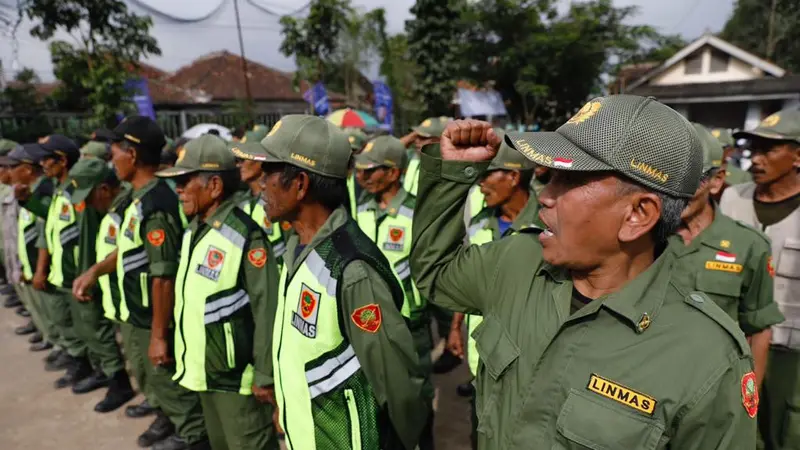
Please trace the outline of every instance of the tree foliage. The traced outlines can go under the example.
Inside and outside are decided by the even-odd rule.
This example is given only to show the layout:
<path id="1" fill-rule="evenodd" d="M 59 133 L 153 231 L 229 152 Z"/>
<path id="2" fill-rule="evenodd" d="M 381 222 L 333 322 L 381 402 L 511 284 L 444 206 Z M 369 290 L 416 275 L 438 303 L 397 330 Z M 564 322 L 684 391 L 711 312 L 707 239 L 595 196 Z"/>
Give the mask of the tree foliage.
<path id="1" fill-rule="evenodd" d="M 149 33 L 152 23 L 152 18 L 131 13 L 122 0 L 32 0 L 24 3 L 25 13 L 34 24 L 30 34 L 44 41 L 51 41 L 50 48 L 55 74 L 62 84 L 54 96 L 67 106 L 76 109 L 91 109 L 94 118 L 99 122 L 112 126 L 116 113 L 129 111 L 132 106 L 129 101 L 130 94 L 125 85 L 140 60 L 150 55 L 160 55 L 160 50 L 156 41 Z M 58 30 L 69 34 L 75 44 L 62 40 L 52 40 Z"/>
<path id="2" fill-rule="evenodd" d="M 420 122 L 425 111 L 425 107 L 416 90 L 416 84 L 420 74 L 420 69 L 410 55 L 408 43 L 406 35 L 401 33 L 388 38 L 384 46 L 381 50 L 381 58 L 380 73 L 385 79 L 393 94 L 395 124 L 408 125 Z"/>
<path id="3" fill-rule="evenodd" d="M 797 25 L 800 21 L 800 10 L 797 0 L 737 0 L 733 13 L 725 25 L 721 34 L 722 38 L 742 48 L 768 60 L 790 71 L 796 72 L 800 71 L 800 29 Z"/>
<path id="4" fill-rule="evenodd" d="M 13 81 L 6 86 L 0 93 L 0 111 L 9 111 L 14 117 L 13 122 L 7 122 L 3 124 L 1 134 L 5 137 L 20 142 L 30 142 L 51 132 L 51 128 L 43 113 L 45 105 L 41 97 L 37 91 L 37 87 L 40 83 L 40 79 L 31 68 L 23 68 L 16 75 Z"/>
<path id="5" fill-rule="evenodd" d="M 461 71 L 464 27 L 462 15 L 466 6 L 464 0 L 417 0 L 410 12 L 415 17 L 405 23 L 410 57 L 420 69 L 419 77 L 414 86 L 416 93 L 423 103 L 428 115 L 452 115 L 450 105 L 455 92 L 457 77 Z"/>

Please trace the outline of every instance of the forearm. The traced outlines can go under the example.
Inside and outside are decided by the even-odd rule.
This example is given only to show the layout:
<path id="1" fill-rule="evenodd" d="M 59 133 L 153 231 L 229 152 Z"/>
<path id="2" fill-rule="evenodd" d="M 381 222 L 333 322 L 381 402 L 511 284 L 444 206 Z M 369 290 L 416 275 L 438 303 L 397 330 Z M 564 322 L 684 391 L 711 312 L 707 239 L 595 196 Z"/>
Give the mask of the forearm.
<path id="1" fill-rule="evenodd" d="M 105 275 L 107 275 L 116 271 L 116 265 L 118 252 L 119 251 L 115 250 L 106 257 L 103 261 L 99 262 L 94 265 L 89 269 L 95 277 L 99 277 Z"/>
<path id="2" fill-rule="evenodd" d="M 456 329 L 460 330 L 464 322 L 465 318 L 466 317 L 464 313 L 459 312 L 455 312 L 451 323 L 451 330 Z"/>
<path id="3" fill-rule="evenodd" d="M 766 370 L 770 343 L 772 334 L 771 328 L 767 328 L 750 336 L 749 340 L 751 349 L 754 359 L 754 371 L 756 375 L 757 385 L 760 387 L 762 383 Z"/>
<path id="4" fill-rule="evenodd" d="M 174 278 L 154 277 L 152 281 L 152 320 L 151 329 L 152 337 L 156 339 L 166 339 L 169 334 L 170 324 L 172 323 L 174 306 L 174 290 L 175 282 Z"/>
<path id="5" fill-rule="evenodd" d="M 36 273 L 47 274 L 49 271 L 50 259 L 50 255 L 47 249 L 42 249 L 40 248 L 37 262 Z"/>

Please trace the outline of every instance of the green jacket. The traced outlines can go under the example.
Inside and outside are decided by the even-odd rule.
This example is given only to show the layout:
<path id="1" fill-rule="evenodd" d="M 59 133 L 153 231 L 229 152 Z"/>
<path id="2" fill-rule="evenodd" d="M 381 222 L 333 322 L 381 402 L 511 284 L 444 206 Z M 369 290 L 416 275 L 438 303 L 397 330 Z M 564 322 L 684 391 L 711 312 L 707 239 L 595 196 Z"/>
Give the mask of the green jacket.
<path id="1" fill-rule="evenodd" d="M 618 292 L 595 300 L 570 316 L 573 286 L 568 272 L 545 263 L 536 233 L 525 232 L 480 246 L 463 246 L 465 232 L 461 212 L 470 186 L 489 163 L 445 162 L 437 158 L 439 146 L 429 146 L 423 155 L 412 255 L 412 272 L 423 295 L 443 307 L 484 315 L 484 321 L 474 334 L 481 360 L 477 386 L 478 447 L 482 449 L 529 449 L 534 442 L 538 448 L 655 449 L 753 449 L 755 444 L 757 402 L 752 358 L 746 340 L 734 322 L 705 295 L 684 290 L 671 281 L 676 260 L 671 250 L 664 250 L 652 266 Z"/>
<path id="2" fill-rule="evenodd" d="M 755 229 L 729 218 L 716 209 L 714 221 L 688 245 L 684 245 L 682 237 L 675 235 L 670 238 L 676 244 L 671 246 L 675 252 L 677 260 L 675 278 L 687 288 L 703 292 L 713 299 L 733 320 L 738 322 L 743 332 L 748 335 L 759 332 L 775 324 L 783 322 L 784 318 L 773 298 L 773 279 L 769 271 L 771 252 L 769 238 Z"/>

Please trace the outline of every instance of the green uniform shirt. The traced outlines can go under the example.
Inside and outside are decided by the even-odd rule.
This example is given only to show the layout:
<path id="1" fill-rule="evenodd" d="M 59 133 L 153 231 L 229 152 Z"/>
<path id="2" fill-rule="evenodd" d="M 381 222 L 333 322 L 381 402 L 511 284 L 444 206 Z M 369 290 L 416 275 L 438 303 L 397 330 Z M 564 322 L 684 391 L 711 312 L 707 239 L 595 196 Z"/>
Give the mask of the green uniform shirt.
<path id="1" fill-rule="evenodd" d="M 782 322 L 784 318 L 773 299 L 773 280 L 769 270 L 771 255 L 770 243 L 767 237 L 754 229 L 727 217 L 716 208 L 715 218 L 709 227 L 704 230 L 688 245 L 684 245 L 682 238 L 676 235 L 669 238 L 676 244 L 671 246 L 675 251 L 677 260 L 675 276 L 686 288 L 703 292 L 713 299 L 733 320 L 737 321 L 745 334 L 750 335 Z"/>
<path id="2" fill-rule="evenodd" d="M 477 382 L 478 449 L 502 449 L 560 448 L 631 449 L 752 449 L 755 445 L 755 378 L 749 346 L 736 324 L 705 295 L 683 290 L 671 281 L 676 263 L 672 250 L 667 250 L 643 273 L 616 293 L 599 298 L 570 316 L 573 284 L 567 272 L 544 262 L 537 235 L 525 232 L 480 246 L 463 246 L 464 226 L 461 213 L 469 188 L 489 163 L 446 162 L 423 153 L 411 265 L 418 287 L 433 303 L 467 313 L 483 313 L 484 321 L 474 334 L 481 360 Z M 438 154 L 438 146 L 426 150 Z"/>
<path id="3" fill-rule="evenodd" d="M 154 277 L 172 277 L 177 273 L 181 240 L 184 228 L 178 217 L 174 216 L 163 211 L 156 211 L 143 219 L 143 235 L 147 237 L 152 231 L 164 230 L 165 237 L 163 245 L 155 246 L 148 238 L 143 241 L 148 256 L 149 266 L 149 274 Z M 138 200 L 144 203 L 151 189 L 161 182 L 166 183 L 164 180 L 154 179 L 138 190 L 133 191 L 132 196 L 134 202 Z"/>

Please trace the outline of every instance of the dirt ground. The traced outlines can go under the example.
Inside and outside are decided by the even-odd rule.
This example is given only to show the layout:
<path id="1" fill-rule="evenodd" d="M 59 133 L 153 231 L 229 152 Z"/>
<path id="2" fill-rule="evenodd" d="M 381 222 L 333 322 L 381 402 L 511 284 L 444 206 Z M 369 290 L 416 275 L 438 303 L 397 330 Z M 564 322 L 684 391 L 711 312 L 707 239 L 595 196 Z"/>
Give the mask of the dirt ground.
<path id="1" fill-rule="evenodd" d="M 94 405 L 104 397 L 104 389 L 82 395 L 73 395 L 70 389 L 56 390 L 52 385 L 62 372 L 45 372 L 43 359 L 47 352 L 33 353 L 28 350 L 27 336 L 21 337 L 13 334 L 14 328 L 27 322 L 12 310 L 0 308 L 0 450 L 84 450 L 88 449 L 137 450 L 136 437 L 147 428 L 152 418 L 130 419 L 124 416 L 124 408 L 107 414 L 98 414 L 93 411 Z M 439 391 L 437 402 L 436 431 L 437 450 L 469 450 L 469 403 L 455 394 L 455 386 L 469 378 L 466 365 L 462 364 L 458 369 L 446 375 L 436 377 L 435 381 Z M 140 402 L 142 397 L 136 397 L 133 402 Z"/>

